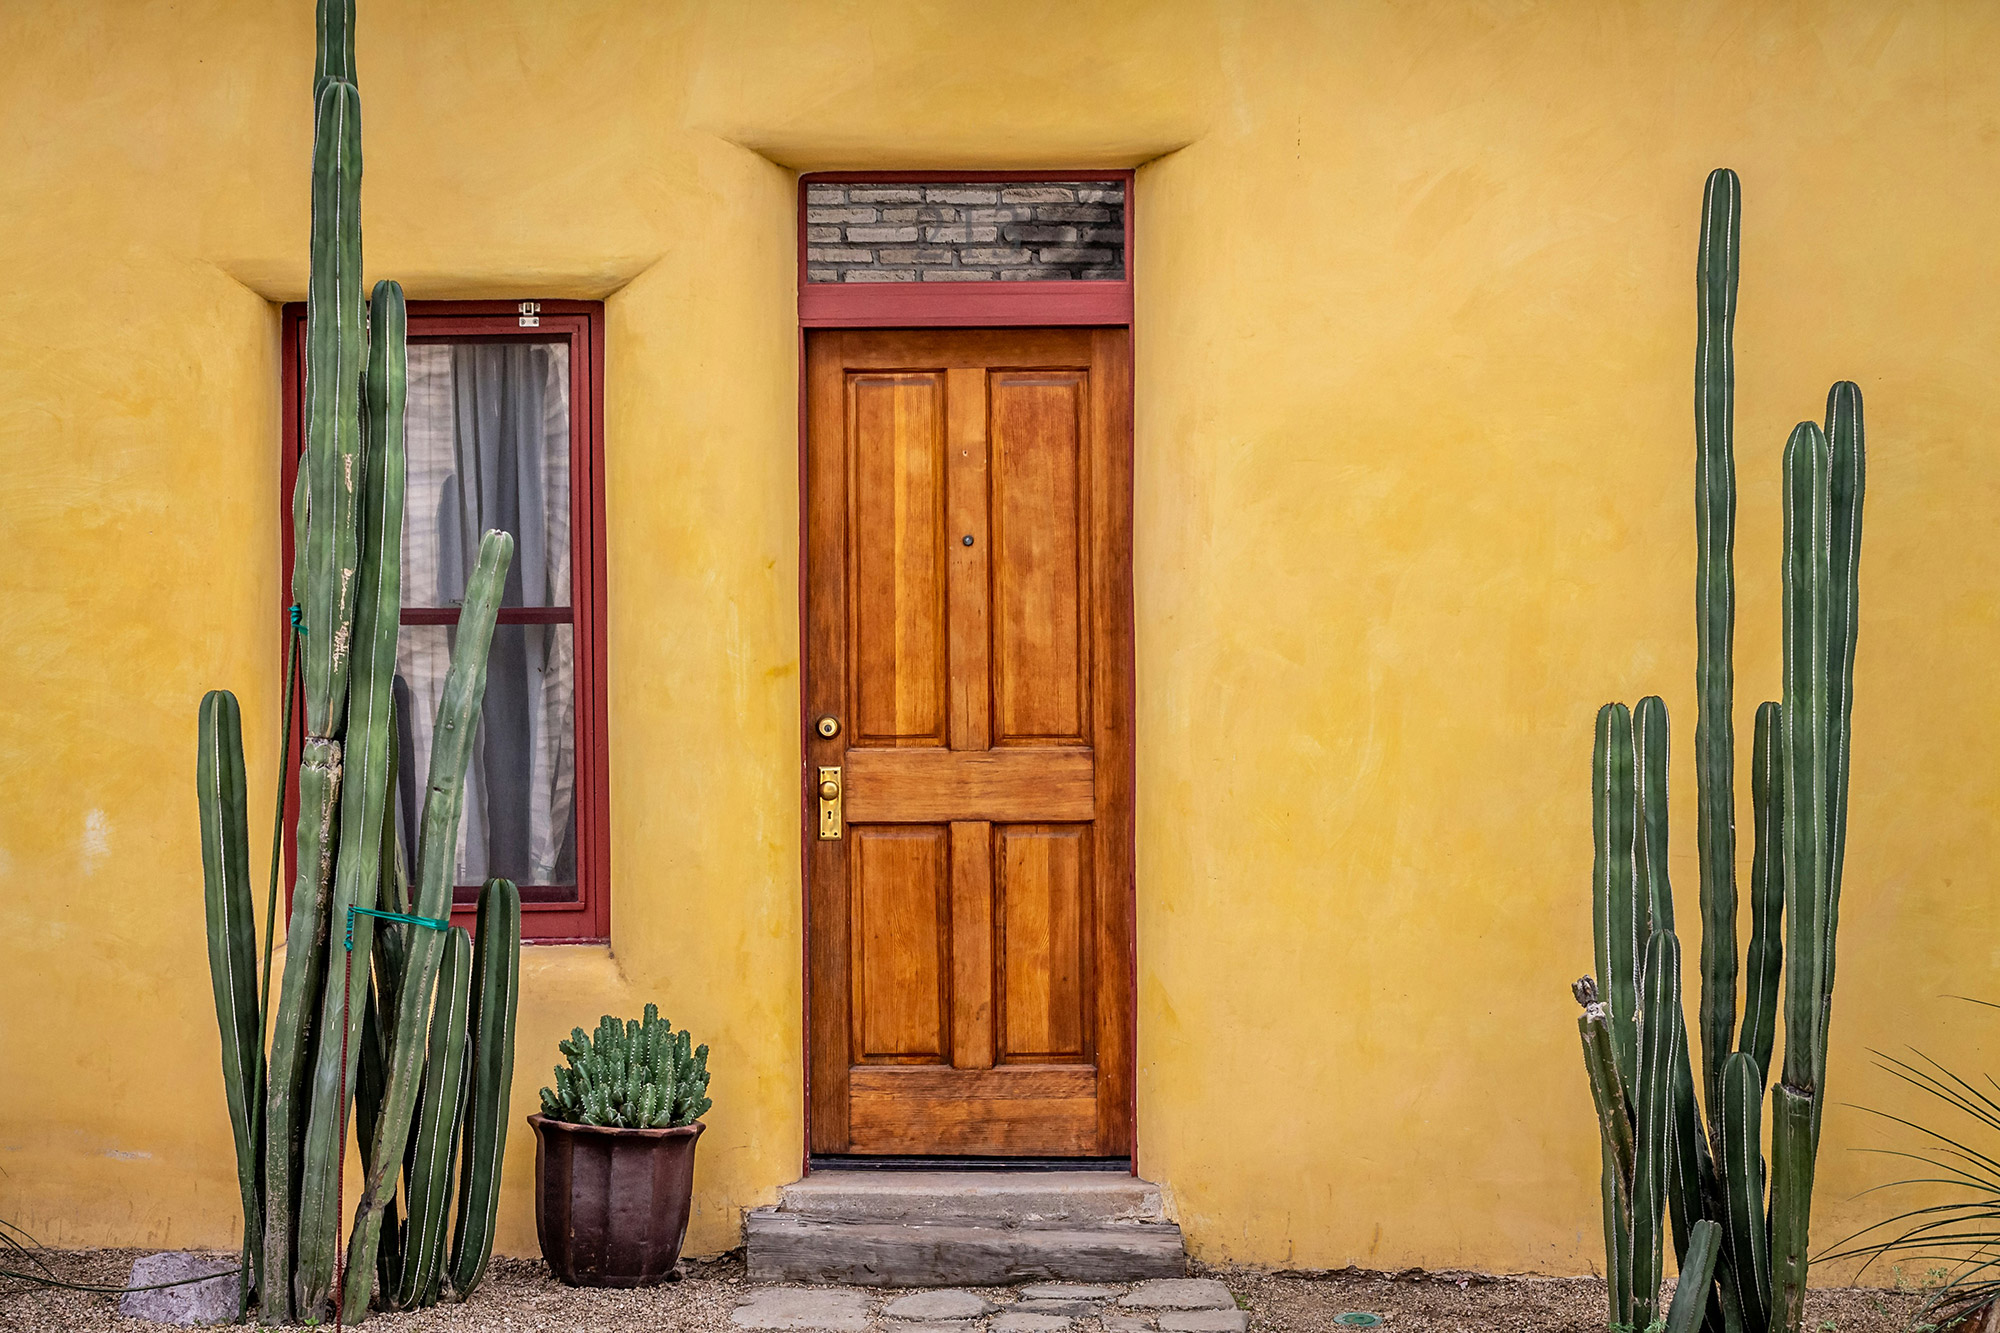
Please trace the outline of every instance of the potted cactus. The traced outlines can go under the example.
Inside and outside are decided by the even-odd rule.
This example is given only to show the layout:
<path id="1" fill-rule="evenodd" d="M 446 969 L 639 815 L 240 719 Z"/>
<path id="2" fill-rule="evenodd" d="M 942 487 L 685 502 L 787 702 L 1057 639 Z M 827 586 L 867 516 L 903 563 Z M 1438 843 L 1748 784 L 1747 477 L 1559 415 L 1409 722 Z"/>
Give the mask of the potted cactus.
<path id="1" fill-rule="evenodd" d="M 695 1144 L 705 1127 L 697 1118 L 709 1108 L 706 1044 L 691 1049 L 691 1036 L 660 1018 L 657 1005 L 647 1004 L 642 1022 L 603 1016 L 593 1036 L 578 1028 L 558 1047 L 569 1063 L 555 1068 L 556 1087 L 541 1089 L 542 1113 L 528 1118 L 537 1136 L 536 1187 L 537 1228 L 542 1251 L 554 1274 L 568 1285 L 625 1288 L 652 1285 L 673 1275 L 690 1215 Z"/>

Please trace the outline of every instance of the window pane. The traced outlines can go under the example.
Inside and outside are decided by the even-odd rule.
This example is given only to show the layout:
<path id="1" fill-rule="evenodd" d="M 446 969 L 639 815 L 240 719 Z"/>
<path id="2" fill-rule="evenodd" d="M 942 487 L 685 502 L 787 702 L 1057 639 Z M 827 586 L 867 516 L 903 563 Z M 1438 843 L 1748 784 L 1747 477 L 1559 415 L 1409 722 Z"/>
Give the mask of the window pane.
<path id="1" fill-rule="evenodd" d="M 574 901 L 576 850 L 574 668 L 574 633 L 570 625 L 502 625 L 495 628 L 489 659 L 486 696 L 467 771 L 458 843 L 456 884 L 479 884 L 492 875 L 512 879 L 519 885 L 567 886 Z M 398 779 L 398 825 L 404 840 L 406 863 L 413 866 L 437 712 L 456 626 L 403 626 L 399 638 L 396 688 L 401 762 Z"/>
<path id="2" fill-rule="evenodd" d="M 1125 276 L 1124 234 L 1125 188 L 1122 180 L 1032 182 L 884 183 L 812 183 L 807 186 L 807 282 L 812 283 L 1005 281 L 1010 280 L 1122 280 Z"/>
<path id="3" fill-rule="evenodd" d="M 460 604 L 483 531 L 496 528 L 512 533 L 517 544 L 502 604 L 506 606 L 567 606 L 570 598 L 570 448 L 569 347 L 563 343 L 488 342 L 412 343 L 409 348 L 402 604 L 407 607 L 444 607 Z"/>

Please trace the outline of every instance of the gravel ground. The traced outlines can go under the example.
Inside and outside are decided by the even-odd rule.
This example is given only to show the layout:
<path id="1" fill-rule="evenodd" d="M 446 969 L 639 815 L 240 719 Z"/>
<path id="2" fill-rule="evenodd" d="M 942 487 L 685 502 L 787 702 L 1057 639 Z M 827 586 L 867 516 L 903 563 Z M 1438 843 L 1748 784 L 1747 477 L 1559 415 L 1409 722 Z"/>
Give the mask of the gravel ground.
<path id="1" fill-rule="evenodd" d="M 1393 1333 L 1600 1333 L 1604 1326 L 1604 1286 L 1597 1280 L 1422 1273 L 1270 1273 L 1231 1269 L 1202 1269 L 1200 1274 L 1224 1281 L 1251 1315 L 1251 1328 L 1276 1333 L 1341 1333 L 1334 1317 L 1347 1311 L 1378 1314 Z M 689 1263 L 684 1280 L 637 1292 L 568 1289 L 553 1280 L 540 1260 L 495 1260 L 486 1281 L 470 1301 L 426 1311 L 374 1316 L 367 1327 L 389 1333 L 422 1330 L 481 1330 L 515 1333 L 726 1333 L 733 1308 L 749 1290 L 739 1259 Z M 155 1333 L 173 1326 L 121 1318 L 113 1296 L 37 1288 L 0 1278 L 0 1329 L 7 1333 Z M 1921 1299 L 1915 1294 L 1854 1287 L 1815 1292 L 1805 1326 L 1816 1333 L 1900 1333 L 1909 1328 Z M 45 1253 L 54 1270 L 74 1280 L 111 1285 L 123 1283 L 139 1250 L 98 1250 Z M 1099 1333 L 1099 1320 L 1085 1317 L 1075 1324 L 1075 1333 Z M 1007 1288 L 982 1292 L 1002 1305 L 1014 1299 Z M 869 1292 L 876 1307 L 905 1292 Z"/>

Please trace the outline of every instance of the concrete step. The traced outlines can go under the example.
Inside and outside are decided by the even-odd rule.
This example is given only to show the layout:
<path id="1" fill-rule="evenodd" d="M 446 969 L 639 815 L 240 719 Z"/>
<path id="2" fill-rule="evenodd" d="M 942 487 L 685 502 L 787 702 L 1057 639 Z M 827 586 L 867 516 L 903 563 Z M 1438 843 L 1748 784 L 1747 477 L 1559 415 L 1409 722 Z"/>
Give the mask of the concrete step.
<path id="1" fill-rule="evenodd" d="M 1186 1257 L 1180 1229 L 1167 1219 L 1158 1187 L 1121 1174 L 1088 1172 L 876 1172 L 822 1171 L 783 1189 L 779 1206 L 751 1211 L 745 1222 L 749 1277 L 756 1282 L 818 1282 L 901 1287 L 1005 1284 L 1033 1280 L 1124 1282 L 1183 1275 Z"/>
<path id="2" fill-rule="evenodd" d="M 764 1207 L 750 1212 L 746 1220 L 747 1273 L 752 1282 L 799 1282 L 901 1287 L 1001 1285 L 1032 1280 L 1105 1281 L 1125 1282 L 1185 1274 L 1185 1254 L 1181 1230 L 1173 1223 L 1127 1223 L 1078 1229 L 937 1225 L 817 1220 Z"/>
<path id="3" fill-rule="evenodd" d="M 783 1188 L 779 1210 L 821 1220 L 934 1224 L 1054 1227 L 1167 1221 L 1159 1187 L 1120 1172 L 933 1172 L 822 1170 Z"/>

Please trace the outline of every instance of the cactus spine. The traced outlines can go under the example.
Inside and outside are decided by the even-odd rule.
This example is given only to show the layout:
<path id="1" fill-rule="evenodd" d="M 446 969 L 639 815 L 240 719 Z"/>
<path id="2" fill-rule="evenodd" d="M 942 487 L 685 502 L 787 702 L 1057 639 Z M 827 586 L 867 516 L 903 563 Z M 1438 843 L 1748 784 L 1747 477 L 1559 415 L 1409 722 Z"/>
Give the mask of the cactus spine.
<path id="1" fill-rule="evenodd" d="M 368 912 L 385 896 L 391 909 L 439 921 L 450 914 L 464 776 L 485 684 L 487 654 L 514 544 L 506 533 L 486 532 L 468 588 L 436 725 L 412 903 L 389 810 L 396 766 L 393 685 L 400 613 L 407 321 L 401 287 L 385 281 L 361 301 L 360 106 L 355 78 L 353 0 L 320 0 L 315 85 L 311 266 L 307 328 L 306 445 L 294 494 L 294 570 L 305 723 L 300 759 L 296 870 L 282 983 L 265 1071 L 250 903 L 240 720 L 234 696 L 215 691 L 202 701 L 197 769 L 209 950 L 246 1225 L 246 1272 L 255 1274 L 262 1323 L 325 1319 L 341 1250 L 339 1176 L 351 1099 L 368 1174 L 348 1253 L 360 1261 L 337 1296 L 346 1322 L 365 1319 L 374 1290 L 380 1226 L 403 1172 L 413 1214 L 382 1266 L 398 1275 L 382 1296 L 398 1306 L 433 1303 L 448 1289 L 461 1299 L 481 1278 L 490 1249 L 504 1138 L 518 974 L 519 894 L 509 881 L 490 880 L 480 898 L 478 950 L 464 932 L 375 926 Z"/>
<path id="2" fill-rule="evenodd" d="M 1783 450 L 1783 699 L 1756 710 L 1751 782 L 1754 829 L 1744 1007 L 1738 1024 L 1732 637 L 1734 626 L 1733 325 L 1738 278 L 1740 187 L 1733 173 L 1718 169 L 1706 182 L 1697 277 L 1696 432 L 1697 590 L 1697 843 L 1702 919 L 1699 1094 L 1687 1047 L 1666 855 L 1666 708 L 1659 698 L 1603 706 L 1598 715 L 1593 758 L 1594 916 L 1598 981 L 1578 982 L 1585 1062 L 1601 1131 L 1610 1328 L 1625 1333 L 1800 1333 L 1808 1273 L 1810 1206 L 1824 1090 L 1846 818 L 1865 454 L 1859 388 L 1844 381 L 1830 391 L 1825 424 L 1800 423 Z M 1669 1212 L 1682 1278 L 1664 1318 L 1659 1312 L 1661 1206 Z M 1786 1036 L 1781 1070 L 1772 1067 L 1780 1011 Z M 1769 1171 L 1762 1146 L 1765 1103 L 1772 1117 Z"/>

